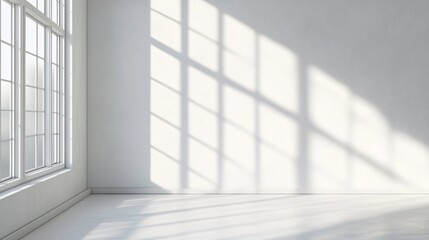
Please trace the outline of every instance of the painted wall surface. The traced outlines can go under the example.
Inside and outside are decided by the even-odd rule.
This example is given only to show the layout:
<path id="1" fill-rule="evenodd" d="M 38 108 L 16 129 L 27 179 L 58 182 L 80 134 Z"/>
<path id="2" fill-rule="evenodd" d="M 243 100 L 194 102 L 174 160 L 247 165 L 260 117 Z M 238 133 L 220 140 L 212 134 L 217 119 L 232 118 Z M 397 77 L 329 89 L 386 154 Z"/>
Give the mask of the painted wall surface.
<path id="1" fill-rule="evenodd" d="M 89 0 L 89 19 L 88 127 L 89 185 L 96 188 L 144 188 L 148 191 L 263 192 L 427 192 L 429 188 L 429 80 L 429 28 L 428 1 L 373 0 L 355 1 L 330 0 L 326 1 L 240 0 L 235 1 L 173 0 Z"/>
<path id="2" fill-rule="evenodd" d="M 8 235 L 39 217 L 66 201 L 87 189 L 87 146 L 86 142 L 87 116 L 87 70 L 86 55 L 87 4 L 86 0 L 72 0 L 72 30 L 68 36 L 71 41 L 72 61 L 72 67 L 71 71 L 72 79 L 72 136 L 71 169 L 63 173 L 50 175 L 50 177 L 44 177 L 29 184 L 25 184 L 21 186 L 5 192 L 0 195 L 0 239 Z"/>

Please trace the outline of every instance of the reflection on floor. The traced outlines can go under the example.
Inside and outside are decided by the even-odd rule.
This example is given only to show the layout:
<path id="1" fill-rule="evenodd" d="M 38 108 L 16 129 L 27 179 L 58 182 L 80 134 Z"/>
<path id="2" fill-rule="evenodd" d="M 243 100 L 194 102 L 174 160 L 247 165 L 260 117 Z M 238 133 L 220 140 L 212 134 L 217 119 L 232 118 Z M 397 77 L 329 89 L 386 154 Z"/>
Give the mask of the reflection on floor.
<path id="1" fill-rule="evenodd" d="M 424 195 L 233 195 L 92 195 L 79 203 L 24 238 L 33 240 L 64 239 L 203 239 L 302 239 L 308 240 L 333 239 L 429 239 L 429 196 Z"/>

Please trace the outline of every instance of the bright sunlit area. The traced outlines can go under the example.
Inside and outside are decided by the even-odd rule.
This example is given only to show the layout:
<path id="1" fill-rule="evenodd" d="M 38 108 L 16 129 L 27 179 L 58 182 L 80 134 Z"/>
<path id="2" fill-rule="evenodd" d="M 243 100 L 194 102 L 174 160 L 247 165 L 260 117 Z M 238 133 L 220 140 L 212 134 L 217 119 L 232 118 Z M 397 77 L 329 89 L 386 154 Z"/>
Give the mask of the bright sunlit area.
<path id="1" fill-rule="evenodd" d="M 0 0 L 0 239 L 55 240 L 102 239 L 208 239 L 325 240 L 429 239 L 429 44 L 429 1 L 376 0 L 351 1 L 281 0 Z"/>

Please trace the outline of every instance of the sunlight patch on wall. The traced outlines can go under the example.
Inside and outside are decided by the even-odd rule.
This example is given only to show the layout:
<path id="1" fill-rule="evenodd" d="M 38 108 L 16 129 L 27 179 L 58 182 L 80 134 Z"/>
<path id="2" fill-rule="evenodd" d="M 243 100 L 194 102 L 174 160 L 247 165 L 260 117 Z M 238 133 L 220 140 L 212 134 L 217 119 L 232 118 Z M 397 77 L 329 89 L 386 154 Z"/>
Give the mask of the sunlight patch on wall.
<path id="1" fill-rule="evenodd" d="M 188 19 L 190 29 L 214 41 L 218 41 L 218 32 L 219 14 L 217 8 L 203 0 L 188 0 L 189 12 Z"/>
<path id="2" fill-rule="evenodd" d="M 254 152 L 255 142 L 254 136 L 240 130 L 230 124 L 224 124 L 224 141 L 223 139 L 224 146 L 224 190 L 233 190 L 254 189 L 255 187 L 254 183 L 255 169 L 255 156 Z"/>
<path id="3" fill-rule="evenodd" d="M 154 10 L 176 21 L 180 21 L 181 19 L 181 5 L 182 1 L 180 0 L 151 0 L 150 5 L 152 10 Z"/>
<path id="4" fill-rule="evenodd" d="M 197 141 L 190 138 L 189 143 L 189 186 L 191 189 L 202 190 L 200 191 L 214 190 L 216 186 L 217 178 L 218 165 L 217 160 L 217 152 L 209 147 L 205 146 Z"/>
<path id="5" fill-rule="evenodd" d="M 406 180 L 406 186 L 414 186 L 420 189 L 427 189 L 427 185 L 429 181 L 429 152 L 428 147 L 414 139 L 408 135 L 400 132 L 396 132 L 392 134 L 393 140 L 392 147 L 393 155 L 393 159 L 390 160 L 394 168 L 400 177 Z"/>
<path id="6" fill-rule="evenodd" d="M 151 46 L 151 57 L 150 72 L 151 78 L 165 85 L 174 90 L 179 91 L 181 90 L 180 81 L 181 74 L 180 65 L 180 61 L 176 58 L 166 53 L 157 47 Z M 168 69 L 168 71 L 165 70 Z"/>
<path id="7" fill-rule="evenodd" d="M 223 31 L 223 53 L 222 66 L 224 75 L 229 79 L 235 82 L 241 86 L 250 90 L 255 90 L 256 84 L 255 79 L 256 67 L 255 69 L 256 39 L 256 34 L 254 30 L 248 26 L 229 15 L 224 15 L 223 22 L 224 20 Z"/>
<path id="8" fill-rule="evenodd" d="M 296 189 L 296 169 L 298 150 L 298 125 L 296 121 L 264 104 L 260 104 L 259 118 L 260 118 L 259 136 L 260 140 L 259 144 L 260 152 L 260 180 L 261 188 L 273 191 L 284 189 Z"/>
<path id="9" fill-rule="evenodd" d="M 194 60 L 194 61 L 212 71 L 218 71 L 218 56 L 219 54 L 218 49 L 219 47 L 217 43 L 193 31 L 189 30 L 188 33 L 189 49 L 188 51 L 190 59 Z"/>
<path id="10" fill-rule="evenodd" d="M 387 121 L 385 120 L 383 115 L 373 106 L 364 99 L 354 95 L 353 100 L 352 111 L 353 111 L 351 139 L 351 144 L 352 148 L 367 157 L 370 158 L 373 162 L 382 166 L 387 169 L 391 169 L 390 153 L 392 152 L 390 141 L 390 127 Z"/>
<path id="11" fill-rule="evenodd" d="M 154 116 L 151 116 L 151 165 L 151 181 L 152 181 L 161 187 L 170 188 L 177 188 L 180 184 L 180 167 L 178 161 L 180 157 L 180 133 L 179 129 L 171 125 L 164 120 Z"/>
<path id="12" fill-rule="evenodd" d="M 161 14 L 152 10 L 150 14 L 151 19 L 150 24 L 151 37 L 164 44 L 170 48 L 178 52 L 181 52 L 181 41 L 182 43 L 181 34 L 181 27 L 180 23 L 173 20 L 168 17 Z"/>
<path id="13" fill-rule="evenodd" d="M 281 192 L 287 190 L 292 191 L 297 188 L 296 179 L 296 160 L 289 157 L 283 153 L 267 145 L 261 144 L 260 149 L 260 189 L 275 192 L 279 191 Z"/>
<path id="14" fill-rule="evenodd" d="M 259 133 L 262 143 L 269 145 L 281 152 L 286 156 L 290 158 L 296 158 L 298 155 L 298 135 L 299 127 L 295 119 L 293 119 L 279 112 L 264 104 L 260 104 L 260 110 L 259 114 L 260 122 L 260 126 Z"/>
<path id="15" fill-rule="evenodd" d="M 227 121 L 240 127 L 244 129 L 249 132 L 254 133 L 255 125 L 255 101 L 252 97 L 233 88 L 229 87 L 225 87 L 224 92 L 224 102 L 227 103 L 224 107 L 224 116 Z"/>
<path id="16" fill-rule="evenodd" d="M 215 79 L 193 67 L 190 66 L 188 69 L 188 89 L 189 99 L 194 102 L 203 107 L 209 111 L 216 113 L 218 112 L 218 83 Z"/>
<path id="17" fill-rule="evenodd" d="M 296 54 L 284 46 L 264 36 L 259 36 L 259 59 L 257 60 L 259 63 L 259 84 L 260 92 L 263 96 L 279 106 L 291 112 L 296 113 L 298 110 L 299 88 L 298 89 L 299 81 L 298 64 Z"/>
<path id="18" fill-rule="evenodd" d="M 343 190 L 347 188 L 349 176 L 348 173 L 349 156 L 347 150 L 343 147 L 317 133 L 312 133 L 309 138 L 309 154 L 308 154 L 310 166 L 309 167 L 311 188 L 315 189 L 334 190 Z"/>
<path id="19" fill-rule="evenodd" d="M 316 66 L 308 66 L 309 88 L 309 114 L 311 122 L 317 127 L 334 138 L 342 142 L 347 142 L 349 138 L 350 127 L 350 102 L 351 98 L 350 91 L 345 86 Z"/>
<path id="20" fill-rule="evenodd" d="M 180 126 L 180 117 L 181 113 L 180 112 L 181 108 L 180 103 L 180 97 L 179 93 L 173 91 L 165 86 L 160 84 L 155 81 L 151 81 L 151 113 L 156 115 L 175 126 Z"/>
<path id="21" fill-rule="evenodd" d="M 381 168 L 381 169 L 368 162 L 368 160 L 356 155 L 352 155 L 351 158 L 353 165 L 351 173 L 352 177 L 351 183 L 353 187 L 352 189 L 358 190 L 381 191 L 384 189 L 391 189 L 395 185 L 395 178 L 389 175 L 386 169 Z"/>
<path id="22" fill-rule="evenodd" d="M 208 111 L 193 103 L 188 103 L 189 119 L 189 134 L 203 143 L 213 148 L 217 148 L 218 138 L 218 128 L 217 130 L 218 117 L 217 115 Z"/>

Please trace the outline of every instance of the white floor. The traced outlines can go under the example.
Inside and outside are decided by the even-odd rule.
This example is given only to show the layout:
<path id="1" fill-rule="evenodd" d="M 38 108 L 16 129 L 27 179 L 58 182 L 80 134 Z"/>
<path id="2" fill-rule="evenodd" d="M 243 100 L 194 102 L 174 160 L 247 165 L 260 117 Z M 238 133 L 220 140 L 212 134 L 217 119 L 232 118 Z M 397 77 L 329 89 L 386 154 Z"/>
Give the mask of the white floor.
<path id="1" fill-rule="evenodd" d="M 25 237 L 30 240 L 98 239 L 194 239 L 202 240 L 215 239 L 301 239 L 309 240 L 336 239 L 348 240 L 353 239 L 384 239 L 388 240 L 407 239 L 429 239 L 429 195 L 423 195 L 293 195 L 92 195 Z"/>

